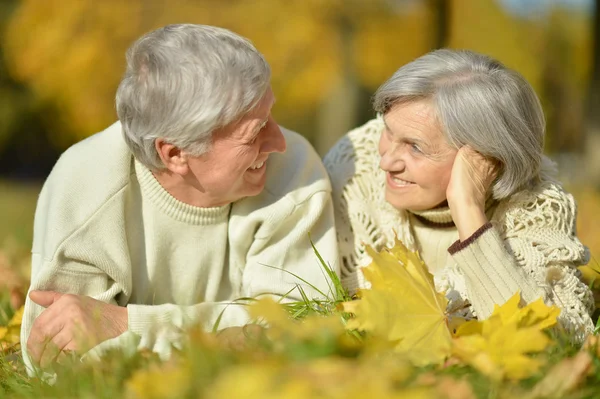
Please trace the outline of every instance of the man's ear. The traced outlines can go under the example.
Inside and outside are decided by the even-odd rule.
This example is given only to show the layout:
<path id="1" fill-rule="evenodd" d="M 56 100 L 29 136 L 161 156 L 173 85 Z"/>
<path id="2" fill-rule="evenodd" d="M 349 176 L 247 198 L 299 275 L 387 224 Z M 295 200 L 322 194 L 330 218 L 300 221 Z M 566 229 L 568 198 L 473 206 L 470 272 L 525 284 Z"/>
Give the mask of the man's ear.
<path id="1" fill-rule="evenodd" d="M 163 138 L 159 138 L 155 140 L 155 148 L 162 162 L 169 171 L 181 175 L 187 174 L 189 170 L 189 166 L 187 160 L 187 154 L 178 147 L 165 141 Z"/>

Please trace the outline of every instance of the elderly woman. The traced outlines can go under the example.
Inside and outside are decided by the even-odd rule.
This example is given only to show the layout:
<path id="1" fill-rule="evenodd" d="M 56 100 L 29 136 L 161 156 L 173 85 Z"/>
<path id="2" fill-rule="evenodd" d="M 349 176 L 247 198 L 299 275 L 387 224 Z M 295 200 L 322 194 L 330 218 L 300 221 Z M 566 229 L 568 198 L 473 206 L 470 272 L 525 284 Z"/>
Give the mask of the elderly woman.
<path id="1" fill-rule="evenodd" d="M 247 312 L 235 299 L 265 295 L 299 299 L 298 284 L 310 295 L 318 294 L 309 284 L 326 293 L 329 287 L 310 243 L 309 233 L 324 258 L 336 268 L 337 251 L 330 183 L 318 155 L 300 135 L 279 127 L 270 113 L 275 99 L 270 86 L 270 67 L 249 41 L 224 29 L 198 25 L 171 25 L 144 35 L 128 50 L 126 71 L 115 98 L 120 122 L 70 148 L 58 161 L 41 192 L 35 217 L 31 289 L 25 308 L 22 331 L 23 353 L 27 365 L 49 365 L 62 351 L 114 346 L 133 341 L 167 356 L 181 329 L 197 324 L 207 329 L 242 326 L 251 321 Z"/>
<path id="2" fill-rule="evenodd" d="M 374 95 L 374 109 L 381 116 L 350 132 L 333 147 L 325 158 L 325 165 L 331 177 L 344 284 L 351 292 L 365 285 L 359 266 L 369 262 L 364 250 L 365 243 L 379 250 L 393 244 L 395 233 L 411 250 L 417 250 L 433 275 L 437 291 L 446 292 L 450 302 L 448 311 L 469 317 L 487 318 L 496 304 L 501 304 L 518 291 L 527 303 L 540 297 L 561 308 L 560 322 L 579 341 L 592 330 L 593 299 L 590 291 L 580 279 L 576 266 L 587 263 L 589 254 L 575 235 L 576 206 L 573 198 L 551 176 L 551 163 L 543 154 L 545 122 L 540 102 L 529 84 L 517 73 L 488 57 L 468 51 L 438 50 L 421 57 L 399 69 Z"/>

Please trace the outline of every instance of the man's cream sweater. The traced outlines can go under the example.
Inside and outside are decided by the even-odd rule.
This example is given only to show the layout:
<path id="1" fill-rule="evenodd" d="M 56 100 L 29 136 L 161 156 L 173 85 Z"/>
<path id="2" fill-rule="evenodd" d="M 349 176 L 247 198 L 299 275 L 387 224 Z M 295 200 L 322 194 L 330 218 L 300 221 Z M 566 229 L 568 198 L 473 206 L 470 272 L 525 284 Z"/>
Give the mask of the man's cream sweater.
<path id="1" fill-rule="evenodd" d="M 75 145 L 62 155 L 43 187 L 35 214 L 31 290 L 49 290 L 90 296 L 103 301 L 127 307 L 129 332 L 141 338 L 142 345 L 164 353 L 169 351 L 171 338 L 178 336 L 179 331 L 197 323 L 210 331 L 220 317 L 219 328 L 242 325 L 250 321 L 244 306 L 235 303 L 235 299 L 270 294 L 282 296 L 289 292 L 288 300 L 301 299 L 296 285 L 300 286 L 312 297 L 320 294 L 290 273 L 295 273 L 327 295 L 328 283 L 310 243 L 309 234 L 323 258 L 337 271 L 337 248 L 329 181 L 321 161 L 308 142 L 296 133 L 282 129 L 289 149 L 283 154 L 272 154 L 268 159 L 266 187 L 260 195 L 246 198 L 222 207 L 199 208 L 178 201 L 162 188 L 149 170 L 135 160 L 122 138 L 120 122 Z M 27 341 L 34 320 L 44 309 L 27 299 L 21 337 L 23 344 Z M 24 344 L 23 353 L 25 361 L 31 364 Z"/>
<path id="2" fill-rule="evenodd" d="M 332 181 L 342 278 L 345 285 L 351 292 L 367 284 L 359 268 L 370 261 L 364 250 L 365 243 L 378 250 L 393 245 L 395 234 L 412 250 L 418 250 L 434 278 L 438 291 L 445 292 L 449 300 L 449 311 L 464 316 L 488 317 L 496 304 L 502 304 L 518 291 L 527 302 L 543 297 L 545 301 L 561 308 L 560 322 L 573 334 L 575 340 L 580 341 L 594 329 L 590 315 L 594 307 L 593 297 L 588 287 L 581 281 L 576 266 L 587 263 L 590 254 L 575 235 L 576 206 L 573 197 L 567 193 L 554 181 L 542 178 L 536 186 L 518 193 L 507 199 L 486 204 L 486 213 L 490 221 L 464 242 L 460 242 L 448 207 L 416 213 L 403 212 L 395 209 L 384 200 L 385 174 L 379 167 L 378 141 L 385 126 L 381 119 L 375 119 L 349 133 L 330 150 L 324 161 Z"/>

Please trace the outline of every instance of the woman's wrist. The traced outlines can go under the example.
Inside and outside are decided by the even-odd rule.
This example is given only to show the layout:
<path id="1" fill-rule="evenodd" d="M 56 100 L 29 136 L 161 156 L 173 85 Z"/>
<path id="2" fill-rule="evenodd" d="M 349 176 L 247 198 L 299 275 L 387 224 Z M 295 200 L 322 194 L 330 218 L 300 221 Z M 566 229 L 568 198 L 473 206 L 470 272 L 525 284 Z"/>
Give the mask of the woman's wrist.
<path id="1" fill-rule="evenodd" d="M 467 239 L 480 228 L 489 221 L 485 213 L 483 206 L 462 203 L 461 205 L 454 205 L 450 204 L 451 215 L 459 233 L 459 240 L 463 241 Z"/>

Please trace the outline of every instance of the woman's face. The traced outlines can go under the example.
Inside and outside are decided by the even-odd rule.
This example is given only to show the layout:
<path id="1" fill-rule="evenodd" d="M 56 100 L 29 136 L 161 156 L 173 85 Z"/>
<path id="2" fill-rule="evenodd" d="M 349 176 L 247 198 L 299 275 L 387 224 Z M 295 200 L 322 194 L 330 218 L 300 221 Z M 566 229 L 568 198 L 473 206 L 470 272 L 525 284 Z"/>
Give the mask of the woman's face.
<path id="1" fill-rule="evenodd" d="M 457 151 L 448 144 L 438 125 L 432 105 L 427 100 L 395 105 L 384 116 L 385 128 L 381 136 L 379 147 L 379 152 L 381 156 L 380 167 L 386 174 L 386 199 L 394 208 L 416 211 L 431 209 L 443 203 L 446 199 L 446 192 L 450 179 L 452 168 Z"/>

